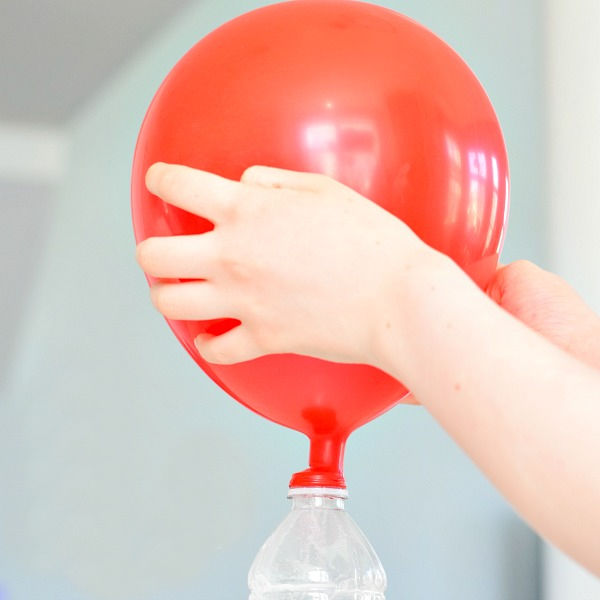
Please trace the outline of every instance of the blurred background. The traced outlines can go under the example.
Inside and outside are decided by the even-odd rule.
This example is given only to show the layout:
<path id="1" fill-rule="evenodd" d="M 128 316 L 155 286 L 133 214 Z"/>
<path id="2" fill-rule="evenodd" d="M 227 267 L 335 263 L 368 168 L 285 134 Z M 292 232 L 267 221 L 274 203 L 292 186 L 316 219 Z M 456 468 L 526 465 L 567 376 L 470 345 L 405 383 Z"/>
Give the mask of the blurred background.
<path id="1" fill-rule="evenodd" d="M 258 418 L 229 398 L 198 369 L 150 305 L 146 282 L 135 264 L 129 207 L 129 175 L 137 132 L 154 92 L 171 67 L 198 39 L 230 18 L 267 3 L 250 0 L 122 0 L 118 2 L 86 0 L 3 0 L 0 6 L 0 263 L 1 274 L 0 315 L 0 600 L 73 600 L 246 599 L 246 572 L 260 545 L 289 509 L 285 495 L 290 474 L 306 465 L 308 444 L 302 436 Z M 476 72 L 496 108 L 508 146 L 512 181 L 511 215 L 503 262 L 525 257 L 560 273 L 600 311 L 600 254 L 597 229 L 600 218 L 600 46 L 600 3 L 596 0 L 391 0 L 378 3 L 414 17 L 450 43 Z M 422 408 L 401 406 L 353 434 L 347 448 L 346 473 L 352 497 L 347 507 L 376 548 L 390 576 L 388 600 L 592 600 L 600 597 L 600 583 L 536 537 Z"/>

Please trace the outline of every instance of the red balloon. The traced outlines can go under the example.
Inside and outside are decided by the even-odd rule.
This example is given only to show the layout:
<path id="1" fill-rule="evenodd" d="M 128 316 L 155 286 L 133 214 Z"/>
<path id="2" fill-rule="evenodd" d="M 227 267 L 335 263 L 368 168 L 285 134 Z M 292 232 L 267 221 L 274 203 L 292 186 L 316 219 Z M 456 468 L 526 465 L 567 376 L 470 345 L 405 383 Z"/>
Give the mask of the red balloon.
<path id="1" fill-rule="evenodd" d="M 198 42 L 172 69 L 154 97 L 141 128 L 135 154 L 132 179 L 132 206 L 136 241 L 155 236 L 204 233 L 213 227 L 209 222 L 168 205 L 145 190 L 144 174 L 154 161 L 183 164 L 237 180 L 251 164 L 328 174 L 403 219 L 425 242 L 450 256 L 483 287 L 496 269 L 508 208 L 508 169 L 506 151 L 498 121 L 483 88 L 468 67 L 451 48 L 421 25 L 391 10 L 352 0 L 298 0 L 263 7 L 230 21 Z M 409 402 L 407 389 L 389 375 L 366 365 L 343 365 L 295 355 L 270 356 L 231 366 L 208 365 L 199 355 L 192 341 L 201 332 L 222 333 L 238 323 L 227 320 L 207 322 L 169 321 L 176 336 L 201 368 L 230 395 L 260 415 L 306 434 L 311 440 L 310 469 L 294 476 L 291 486 L 345 486 L 342 469 L 345 441 L 351 432 L 399 402 Z"/>

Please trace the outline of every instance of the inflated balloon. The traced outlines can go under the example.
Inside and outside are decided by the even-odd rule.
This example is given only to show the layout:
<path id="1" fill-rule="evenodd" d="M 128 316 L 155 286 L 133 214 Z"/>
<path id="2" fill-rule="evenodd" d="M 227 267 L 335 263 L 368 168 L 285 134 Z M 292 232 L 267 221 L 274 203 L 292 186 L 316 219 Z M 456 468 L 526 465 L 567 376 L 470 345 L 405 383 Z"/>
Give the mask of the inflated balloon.
<path id="1" fill-rule="evenodd" d="M 141 128 L 133 166 L 132 203 L 136 241 L 155 236 L 204 233 L 213 227 L 209 222 L 164 203 L 145 189 L 144 174 L 154 161 L 183 164 L 238 180 L 246 168 L 255 164 L 326 174 L 344 183 L 405 221 L 427 243 L 450 256 L 483 287 L 496 268 L 508 207 L 508 164 L 501 131 L 491 104 L 473 73 L 451 48 L 419 24 L 388 9 L 352 0 L 297 0 L 261 8 L 230 21 L 201 40 L 175 65 L 154 97 Z M 408 400 L 408 392 L 399 382 L 370 366 L 345 365 L 292 355 L 270 356 L 232 366 L 208 365 L 199 355 L 192 340 L 200 333 L 221 333 L 237 323 L 228 320 L 207 322 L 169 321 L 176 336 L 204 371 L 232 396 L 262 416 L 306 434 L 311 440 L 310 469 L 294 476 L 291 486 L 345 486 L 341 468 L 347 435 L 397 403 Z"/>

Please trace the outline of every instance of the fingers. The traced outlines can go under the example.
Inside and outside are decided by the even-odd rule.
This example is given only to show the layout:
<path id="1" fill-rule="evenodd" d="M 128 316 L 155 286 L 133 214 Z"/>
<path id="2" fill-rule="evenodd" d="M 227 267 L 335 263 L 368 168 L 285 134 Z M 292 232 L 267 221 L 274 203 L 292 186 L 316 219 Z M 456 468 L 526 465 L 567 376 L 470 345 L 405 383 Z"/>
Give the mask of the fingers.
<path id="1" fill-rule="evenodd" d="M 271 188 L 285 188 L 303 191 L 317 192 L 331 187 L 335 182 L 330 178 L 321 174 L 307 173 L 262 166 L 253 166 L 245 170 L 241 178 L 241 182 L 245 184 L 254 185 Z"/>
<path id="2" fill-rule="evenodd" d="M 156 163 L 148 169 L 146 176 L 146 185 L 148 190 L 170 204 L 186 211 L 203 217 L 214 223 L 219 222 L 227 212 L 233 201 L 234 195 L 239 187 L 239 183 L 214 174 L 184 166 L 161 163 Z"/>
<path id="3" fill-rule="evenodd" d="M 146 186 L 149 191 L 168 203 L 189 212 L 203 217 L 216 224 L 224 219 L 235 202 L 240 189 L 239 183 L 211 173 L 180 165 L 174 165 L 163 163 L 155 163 L 146 172 Z M 240 183 L 274 189 L 285 188 L 300 191 L 317 192 L 329 189 L 337 183 L 326 175 L 293 171 L 270 167 L 252 166 L 243 173 Z"/>
<path id="4" fill-rule="evenodd" d="M 181 282 L 172 284 L 154 284 L 151 289 L 151 298 L 154 305 L 166 318 L 177 320 L 207 320 L 223 318 L 233 318 L 237 316 L 233 306 L 227 303 L 225 299 L 210 282 Z"/>
<path id="5" fill-rule="evenodd" d="M 216 261 L 214 235 L 211 231 L 200 235 L 149 238 L 141 242 L 136 249 L 136 259 L 143 270 L 150 276 L 161 278 L 208 279 L 213 275 Z"/>
<path id="6" fill-rule="evenodd" d="M 254 359 L 265 354 L 265 352 L 260 350 L 253 340 L 246 329 L 243 325 L 239 325 L 228 332 L 218 336 L 213 336 L 206 334 L 198 336 L 194 342 L 198 351 L 207 362 L 215 364 L 232 364 Z"/>

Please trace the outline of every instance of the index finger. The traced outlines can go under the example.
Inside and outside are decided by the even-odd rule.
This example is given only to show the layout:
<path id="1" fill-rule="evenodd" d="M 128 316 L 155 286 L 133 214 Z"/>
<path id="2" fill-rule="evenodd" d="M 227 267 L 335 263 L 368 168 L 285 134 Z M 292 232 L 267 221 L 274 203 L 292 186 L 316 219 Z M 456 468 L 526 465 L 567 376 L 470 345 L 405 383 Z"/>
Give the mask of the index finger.
<path id="1" fill-rule="evenodd" d="M 234 193 L 239 186 L 238 182 L 221 177 L 215 174 L 185 166 L 162 163 L 155 163 L 147 171 L 145 181 L 147 189 L 167 203 L 207 219 L 216 224 L 223 216 L 227 208 L 231 204 Z"/>

